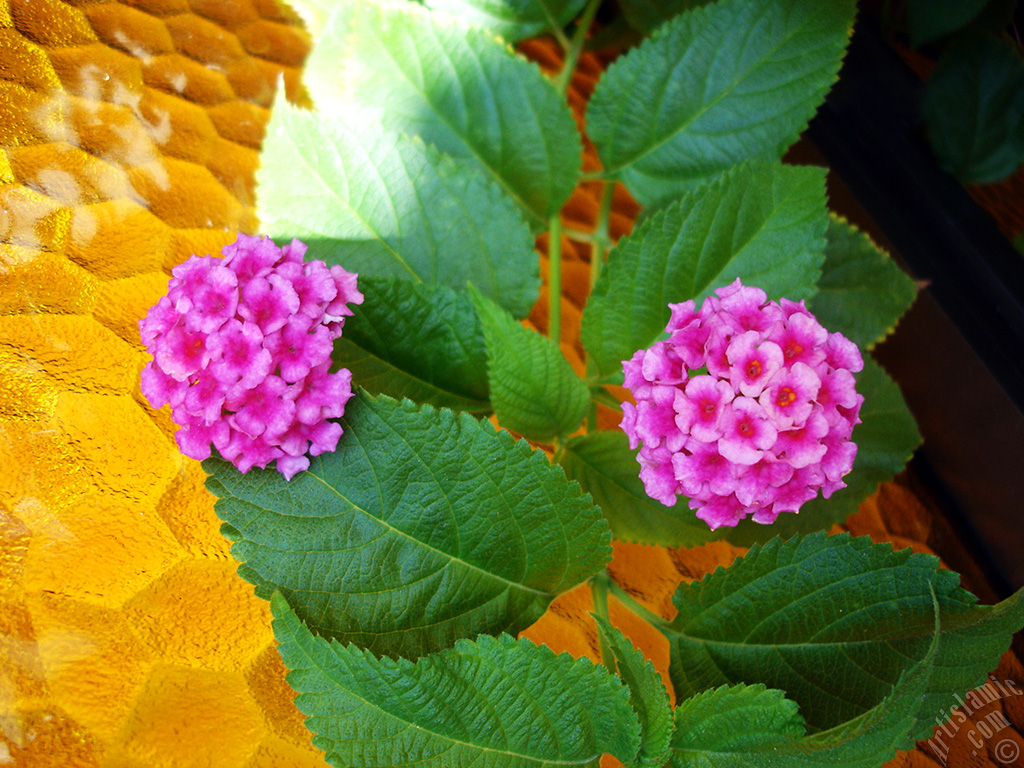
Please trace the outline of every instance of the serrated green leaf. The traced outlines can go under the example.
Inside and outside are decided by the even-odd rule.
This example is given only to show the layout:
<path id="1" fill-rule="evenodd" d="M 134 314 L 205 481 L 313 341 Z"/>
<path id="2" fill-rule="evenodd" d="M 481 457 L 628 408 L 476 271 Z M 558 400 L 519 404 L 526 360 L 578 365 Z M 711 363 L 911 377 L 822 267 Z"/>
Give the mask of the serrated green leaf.
<path id="1" fill-rule="evenodd" d="M 845 768 L 876 768 L 891 759 L 897 750 L 912 748 L 913 741 L 909 735 L 914 726 L 918 700 L 927 687 L 936 645 L 934 641 L 928 655 L 902 675 L 889 695 L 882 702 L 855 719 L 828 731 L 805 737 L 803 722 L 795 703 L 785 698 L 783 692 L 758 685 L 725 686 L 704 692 L 682 702 L 676 707 L 676 735 L 669 764 L 673 768 L 828 768 L 839 765 Z"/>
<path id="2" fill-rule="evenodd" d="M 483 329 L 488 355 L 487 373 L 494 412 L 503 426 L 537 442 L 551 443 L 556 437 L 568 435 L 577 429 L 585 416 L 589 403 L 589 390 L 569 364 L 557 346 L 549 339 L 526 328 L 492 302 L 474 292 L 473 298 Z"/>
<path id="3" fill-rule="evenodd" d="M 828 730 L 863 715 L 884 698 L 908 666 L 907 660 L 923 658 L 935 635 L 935 595 L 940 608 L 941 632 L 928 687 L 915 706 L 916 723 L 909 736 L 918 739 L 930 733 L 935 718 L 955 705 L 954 695 L 980 684 L 1008 646 L 1013 633 L 1024 624 L 1024 591 L 995 606 L 978 606 L 975 597 L 958 586 L 958 574 L 940 569 L 937 557 L 913 553 L 845 534 L 829 537 L 821 533 L 784 542 L 777 539 L 751 549 L 747 555 L 695 583 L 681 585 L 673 599 L 679 613 L 666 632 L 670 646 L 670 673 L 678 700 L 725 684 L 760 683 L 783 690 L 797 703 L 811 731 Z"/>
<path id="4" fill-rule="evenodd" d="M 515 206 L 493 185 L 416 140 L 383 131 L 354 130 L 325 115 L 294 108 L 279 95 L 269 123 L 257 177 L 258 211 L 264 232 L 276 238 L 298 237 L 308 243 L 310 256 L 364 275 L 393 276 L 463 289 L 468 281 L 518 316 L 527 315 L 539 292 L 539 264 L 530 232 Z"/>
<path id="5" fill-rule="evenodd" d="M 554 597 L 601 570 L 610 558 L 609 533 L 598 509 L 542 453 L 470 416 L 358 393 L 346 406 L 337 451 L 311 459 L 311 468 L 286 482 L 276 470 L 251 470 L 244 475 L 217 458 L 204 461 L 210 490 L 219 498 L 214 509 L 225 524 L 242 577 L 256 586 L 256 595 L 266 598 L 279 589 L 302 619 L 319 633 L 381 653 L 414 656 L 450 646 L 456 639 L 483 633 L 516 632 L 536 621 Z"/>
<path id="6" fill-rule="evenodd" d="M 926 87 L 923 106 L 929 140 L 941 166 L 965 183 L 974 184 L 995 182 L 1007 177 L 1024 162 L 1024 60 L 1008 45 L 986 33 L 961 34 L 947 50 L 933 72 Z"/>
<path id="7" fill-rule="evenodd" d="M 865 357 L 865 369 L 856 376 L 856 389 L 866 398 L 860 412 L 861 423 L 855 427 L 852 438 L 858 449 L 852 471 L 843 478 L 847 486 L 826 499 L 819 496 L 803 505 L 798 514 L 781 514 L 772 525 L 760 525 L 748 519 L 725 531 L 726 538 L 732 543 L 745 546 L 763 542 L 775 536 L 785 537 L 827 529 L 853 515 L 865 499 L 877 490 L 880 483 L 888 481 L 903 468 L 921 442 L 920 434 L 898 387 L 872 359 Z"/>
<path id="8" fill-rule="evenodd" d="M 343 336 L 335 341 L 333 360 L 335 365 L 352 371 L 354 384 L 374 394 L 385 394 L 397 399 L 408 398 L 418 403 L 484 415 L 491 412 L 486 370 L 487 352 L 482 329 L 469 295 L 438 285 L 417 284 L 391 278 L 360 278 L 359 286 L 365 297 L 363 304 L 353 308 L 354 315 L 346 320 Z"/>
<path id="9" fill-rule="evenodd" d="M 552 29 L 561 29 L 583 9 L 586 0 L 424 0 L 425 4 L 432 9 L 458 16 L 461 21 L 488 29 L 512 42 L 541 34 Z"/>
<path id="10" fill-rule="evenodd" d="M 670 19 L 683 12 L 709 4 L 713 0 L 619 0 L 618 5 L 631 27 L 642 32 L 650 33 Z"/>
<path id="11" fill-rule="evenodd" d="M 889 334 L 913 302 L 917 292 L 914 282 L 871 239 L 844 220 L 833 215 L 830 219 L 826 235 L 827 243 L 821 278 L 818 283 L 818 293 L 808 301 L 808 307 L 829 332 L 839 332 L 866 350 Z"/>
<path id="12" fill-rule="evenodd" d="M 944 36 L 965 26 L 981 12 L 988 3 L 988 0 L 908 0 L 907 9 L 907 21 L 911 44 L 915 48 Z"/>
<path id="13" fill-rule="evenodd" d="M 738 167 L 713 182 L 703 185 L 647 219 L 609 253 L 608 262 L 584 310 L 581 333 L 583 345 L 594 361 L 600 378 L 621 376 L 621 362 L 630 359 L 636 350 L 650 347 L 664 331 L 671 312 L 667 304 L 702 298 L 737 278 L 766 291 L 770 298 L 786 297 L 795 300 L 812 297 L 822 264 L 827 220 L 823 169 L 787 166 L 776 163 L 751 162 Z"/>
<path id="14" fill-rule="evenodd" d="M 481 768 L 540 768 L 544 766 L 586 766 L 606 752 L 628 762 L 638 749 L 639 724 L 630 706 L 627 689 L 603 668 L 585 659 L 576 659 L 507 635 L 459 641 L 454 648 L 411 661 L 375 657 L 371 653 L 313 636 L 278 593 L 270 603 L 282 658 L 289 669 L 288 682 L 298 693 L 295 704 L 307 716 L 306 725 L 315 735 L 313 744 L 324 751 L 329 763 L 359 768 L 393 765 L 412 765 L 429 768 L 471 765 Z"/>
<path id="15" fill-rule="evenodd" d="M 304 78 L 315 104 L 322 109 L 336 110 L 339 117 L 417 135 L 496 182 L 521 208 L 533 227 L 539 230 L 566 201 L 576 185 L 581 164 L 582 142 L 569 108 L 537 66 L 520 58 L 487 31 L 461 25 L 413 4 L 342 0 L 305 65 Z"/>
<path id="16" fill-rule="evenodd" d="M 640 479 L 636 451 L 629 448 L 627 435 L 617 430 L 596 432 L 572 438 L 558 458 L 569 478 L 576 480 L 602 510 L 616 540 L 672 547 L 699 545 L 719 537 L 687 507 L 685 499 L 680 499 L 674 507 L 668 507 L 648 496 Z"/>
<path id="17" fill-rule="evenodd" d="M 674 712 L 675 728 L 670 764 L 674 768 L 723 768 L 742 765 L 754 765 L 760 750 L 771 750 L 805 735 L 804 723 L 795 703 L 785 698 L 784 692 L 759 685 L 741 685 L 717 687 L 678 702 Z"/>
<path id="18" fill-rule="evenodd" d="M 855 8 L 854 0 L 725 0 L 682 14 L 659 28 L 653 37 L 612 64 L 597 85 L 587 111 L 587 129 L 607 172 L 621 180 L 641 203 L 650 204 L 675 196 L 749 158 L 777 159 L 800 134 L 836 78 L 852 26 Z"/>
<path id="19" fill-rule="evenodd" d="M 666 762 L 674 729 L 672 708 L 669 695 L 656 669 L 628 639 L 606 619 L 594 615 L 599 632 L 614 654 L 619 676 L 630 690 L 630 701 L 639 718 L 641 733 L 639 753 L 625 768 L 661 768 Z"/>

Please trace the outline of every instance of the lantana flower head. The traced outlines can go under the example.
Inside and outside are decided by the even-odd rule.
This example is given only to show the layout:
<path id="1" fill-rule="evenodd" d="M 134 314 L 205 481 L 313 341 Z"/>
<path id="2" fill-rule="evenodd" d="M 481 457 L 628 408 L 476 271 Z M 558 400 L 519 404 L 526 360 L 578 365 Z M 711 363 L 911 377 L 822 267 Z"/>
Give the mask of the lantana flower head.
<path id="1" fill-rule="evenodd" d="M 353 313 L 348 305 L 364 301 L 356 285 L 356 275 L 319 261 L 304 261 L 306 246 L 297 239 L 280 248 L 270 239 L 242 234 L 222 251 L 223 257 L 195 256 L 173 269 L 168 291 L 140 322 L 140 337 L 153 357 L 141 373 L 142 392 L 155 408 L 171 405 L 173 419 L 180 427 L 175 437 L 183 454 L 200 460 L 210 457 L 213 448 L 244 473 L 254 466 L 265 467 L 272 461 L 287 480 L 310 465 L 308 456 L 335 450 L 343 429 L 336 422 L 351 394 L 351 373 L 346 369 L 330 373 L 333 340 L 341 335 L 345 317 Z"/>
<path id="2" fill-rule="evenodd" d="M 763 290 L 743 285 L 738 279 L 698 305 L 693 301 L 670 305 L 669 337 L 640 352 L 624 363 L 624 380 L 636 403 L 624 403 L 622 425 L 633 449 L 639 448 L 640 475 L 648 495 L 671 507 L 681 494 L 689 498 L 689 506 L 712 527 L 733 526 L 749 515 L 758 523 L 772 523 L 781 512 L 795 512 L 820 491 L 825 498 L 846 485 L 841 478 L 852 469 L 857 447 L 850 439 L 864 398 L 856 392 L 854 374 L 864 367 L 858 347 L 839 333 L 828 333 L 801 302 L 769 301 Z"/>

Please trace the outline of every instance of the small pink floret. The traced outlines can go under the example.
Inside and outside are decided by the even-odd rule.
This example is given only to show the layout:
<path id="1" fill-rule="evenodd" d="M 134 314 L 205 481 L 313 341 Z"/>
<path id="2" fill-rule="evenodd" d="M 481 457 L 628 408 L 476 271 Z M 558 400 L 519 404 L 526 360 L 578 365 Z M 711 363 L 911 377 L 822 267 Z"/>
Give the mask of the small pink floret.
<path id="1" fill-rule="evenodd" d="M 765 525 L 784 512 L 795 512 L 820 493 L 826 498 L 843 486 L 842 477 L 852 469 L 857 447 L 850 439 L 864 398 L 855 391 L 854 374 L 864 367 L 858 347 L 838 333 L 828 334 L 802 302 L 769 301 L 763 291 L 736 281 L 707 298 L 699 308 L 693 301 L 670 305 L 669 338 L 635 354 L 624 366 L 624 380 L 636 403 L 624 403 L 622 425 L 633 449 L 639 448 L 640 476 L 649 495 L 670 507 L 680 494 L 710 527 L 733 526 L 746 516 Z"/>
<path id="2" fill-rule="evenodd" d="M 343 429 L 330 419 L 340 418 L 352 393 L 350 371 L 330 372 L 333 340 L 341 335 L 344 317 L 353 314 L 348 305 L 364 300 L 356 285 L 356 275 L 319 261 L 303 262 L 306 246 L 296 239 L 281 249 L 269 238 L 241 235 L 222 250 L 223 258 L 194 256 L 173 269 L 167 293 L 140 322 L 140 337 L 154 359 L 142 370 L 142 392 L 154 407 L 171 406 L 173 419 L 180 427 L 175 437 L 183 454 L 202 461 L 215 449 L 242 472 L 277 461 L 276 467 L 287 480 L 310 465 L 308 456 L 335 450 Z"/>

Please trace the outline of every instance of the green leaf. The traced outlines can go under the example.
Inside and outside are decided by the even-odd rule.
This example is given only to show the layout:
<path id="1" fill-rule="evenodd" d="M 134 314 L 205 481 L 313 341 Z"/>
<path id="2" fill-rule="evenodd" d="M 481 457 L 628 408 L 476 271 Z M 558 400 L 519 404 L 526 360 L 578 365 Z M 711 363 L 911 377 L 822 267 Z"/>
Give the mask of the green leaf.
<path id="1" fill-rule="evenodd" d="M 488 355 L 487 372 L 493 408 L 501 425 L 536 442 L 550 443 L 557 437 L 568 435 L 577 429 L 585 416 L 590 400 L 588 388 L 574 371 L 553 341 L 523 326 L 491 301 L 474 292 L 473 299 L 482 324 Z"/>
<path id="2" fill-rule="evenodd" d="M 669 695 L 656 669 L 628 639 L 606 619 L 594 615 L 599 632 L 614 654 L 619 676 L 629 688 L 631 703 L 639 719 L 641 730 L 640 750 L 635 759 L 625 768 L 661 768 L 667 760 L 674 728 L 672 709 Z"/>
<path id="3" fill-rule="evenodd" d="M 784 692 L 759 685 L 736 685 L 721 687 L 703 692 L 677 703 L 675 710 L 675 728 L 670 765 L 674 768 L 724 768 L 745 765 L 758 765 L 758 755 L 763 751 L 769 752 L 804 736 L 805 728 L 796 704 L 785 698 Z"/>
<path id="4" fill-rule="evenodd" d="M 670 316 L 668 304 L 693 299 L 700 301 L 715 289 L 742 277 L 745 285 L 757 285 L 775 299 L 784 296 L 793 300 L 812 297 L 822 264 L 827 222 L 823 169 L 787 166 L 776 163 L 753 162 L 742 165 L 651 216 L 613 249 L 583 313 L 581 338 L 602 379 L 621 378 L 621 362 L 654 343 L 663 332 Z"/>
<path id="5" fill-rule="evenodd" d="M 315 735 L 312 744 L 325 751 L 328 763 L 358 768 L 393 765 L 412 765 L 428 768 L 472 765 L 478 768 L 539 768 L 543 766 L 587 766 L 607 751 L 627 762 L 637 752 L 639 724 L 630 706 L 626 688 L 602 667 L 506 635 L 459 641 L 453 648 L 413 661 L 374 657 L 371 653 L 313 636 L 278 593 L 271 600 L 275 633 L 285 665 L 289 668 L 288 682 L 298 693 L 295 704 L 307 716 L 306 725 Z"/>
<path id="6" fill-rule="evenodd" d="M 923 105 L 929 139 L 940 165 L 965 183 L 974 184 L 995 182 L 1007 177 L 1024 162 L 1024 62 L 1009 46 L 986 33 L 961 34 L 948 49 L 933 72 L 926 87 Z"/>
<path id="7" fill-rule="evenodd" d="M 978 606 L 975 597 L 958 586 L 959 575 L 939 568 L 938 558 L 905 550 L 894 552 L 889 544 L 873 544 L 867 537 L 853 538 L 846 534 L 829 537 L 821 533 L 782 542 L 779 538 L 754 548 L 743 558 L 695 583 L 681 585 L 673 599 L 679 613 L 666 632 L 670 646 L 670 674 L 678 700 L 725 684 L 758 683 L 784 690 L 799 706 L 812 732 L 830 729 L 861 716 L 883 699 L 909 665 L 906 660 L 923 658 L 935 633 L 935 595 L 940 609 L 941 632 L 928 687 L 915 706 L 916 724 L 909 735 L 916 740 L 930 734 L 935 719 L 957 704 L 953 696 L 982 683 L 1008 646 L 1013 633 L 1024 624 L 1024 591 L 995 606 Z"/>
<path id="8" fill-rule="evenodd" d="M 701 693 L 679 704 L 676 709 L 676 737 L 672 746 L 671 768 L 778 768 L 783 765 L 798 768 L 876 768 L 891 759 L 898 749 L 912 749 L 913 741 L 909 735 L 913 729 L 918 701 L 927 687 L 936 645 L 934 639 L 929 654 L 900 677 L 889 696 L 861 716 L 828 731 L 805 737 L 803 722 L 795 704 L 784 697 L 783 692 L 758 685 L 725 686 Z"/>
<path id="9" fill-rule="evenodd" d="M 648 204 L 677 196 L 697 183 L 749 158 L 777 159 L 802 131 L 836 78 L 853 22 L 855 0 L 724 0 L 681 15 L 659 28 L 651 39 L 619 58 L 600 79 L 587 110 L 587 130 L 608 172 L 621 180 L 641 203 Z"/>
<path id="10" fill-rule="evenodd" d="M 964 27 L 984 9 L 989 0 L 909 0 L 907 6 L 907 21 L 911 44 L 915 48 L 937 39 Z"/>
<path id="11" fill-rule="evenodd" d="M 342 0 L 307 61 L 303 77 L 318 108 L 335 110 L 340 118 L 415 134 L 493 180 L 517 202 L 534 228 L 540 230 L 574 190 L 581 165 L 582 142 L 568 106 L 536 65 L 520 58 L 487 31 L 457 24 L 414 4 Z"/>
<path id="12" fill-rule="evenodd" d="M 857 375 L 857 391 L 866 397 L 860 412 L 861 423 L 855 427 L 852 438 L 858 449 L 852 471 L 843 478 L 847 487 L 836 492 L 827 500 L 820 496 L 804 504 L 798 514 L 782 514 L 768 527 L 746 519 L 725 534 L 731 543 L 746 546 L 764 541 L 775 536 L 785 537 L 827 529 L 844 521 L 858 510 L 861 503 L 877 490 L 880 483 L 888 481 L 903 468 L 921 442 L 920 434 L 898 387 L 872 359 L 865 357 L 865 369 Z"/>
<path id="13" fill-rule="evenodd" d="M 706 523 L 698 519 L 683 497 L 671 508 L 648 496 L 640 479 L 636 451 L 629 448 L 628 439 L 622 431 L 600 431 L 572 438 L 565 446 L 559 460 L 569 478 L 576 480 L 602 510 L 616 540 L 673 547 L 699 545 L 720 537 L 711 531 Z"/>
<path id="14" fill-rule="evenodd" d="M 341 424 L 345 431 L 335 452 L 313 458 L 310 469 L 286 482 L 276 470 L 251 470 L 243 476 L 225 461 L 210 459 L 204 463 L 225 535 L 232 541 L 241 576 L 256 586 L 256 595 L 266 598 L 279 589 L 305 622 L 319 633 L 381 653 L 414 656 L 450 646 L 456 639 L 483 633 L 516 632 L 536 621 L 553 598 L 600 571 L 611 557 L 607 526 L 587 497 L 540 453 L 468 415 L 358 394 L 347 404 Z"/>
<path id="15" fill-rule="evenodd" d="M 530 231 L 515 208 L 496 187 L 420 142 L 377 129 L 356 131 L 325 115 L 292 107 L 279 95 L 268 126 L 257 177 L 258 211 L 264 232 L 276 238 L 298 237 L 308 242 L 310 256 L 364 275 L 392 276 L 464 289 L 467 280 L 518 316 L 527 315 L 539 291 L 539 265 Z"/>
<path id="16" fill-rule="evenodd" d="M 809 300 L 808 307 L 829 332 L 839 332 L 866 350 L 892 332 L 899 319 L 914 301 L 917 291 L 914 283 L 868 236 L 837 216 L 832 216 L 829 222 L 824 264 L 817 294 Z"/>
<path id="17" fill-rule="evenodd" d="M 374 394 L 382 393 L 398 399 L 407 398 L 420 403 L 483 415 L 491 413 L 486 369 L 487 353 L 482 329 L 469 295 L 446 287 L 386 278 L 359 277 L 359 286 L 365 297 L 363 304 L 353 308 L 355 314 L 346 320 L 343 336 L 335 341 L 333 360 L 335 366 L 350 369 L 355 384 Z"/>
<path id="18" fill-rule="evenodd" d="M 553 29 L 560 29 L 576 16 L 587 0 L 425 0 L 425 5 L 435 10 L 447 12 L 457 16 L 465 23 L 486 28 L 512 42 L 535 36 Z"/>

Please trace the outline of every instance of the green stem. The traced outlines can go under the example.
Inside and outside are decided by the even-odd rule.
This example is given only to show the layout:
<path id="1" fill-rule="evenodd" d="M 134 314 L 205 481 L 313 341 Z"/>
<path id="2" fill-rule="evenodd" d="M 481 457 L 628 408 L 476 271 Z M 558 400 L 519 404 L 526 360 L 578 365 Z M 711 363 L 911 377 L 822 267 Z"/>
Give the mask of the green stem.
<path id="1" fill-rule="evenodd" d="M 670 623 L 659 615 L 651 611 L 640 603 L 613 579 L 609 575 L 607 586 L 611 594 L 630 611 L 660 631 L 669 627 Z"/>
<path id="2" fill-rule="evenodd" d="M 570 49 L 572 44 L 570 40 L 563 30 L 557 24 L 557 20 L 548 15 L 548 19 L 551 25 L 549 29 L 564 52 L 566 52 Z"/>
<path id="3" fill-rule="evenodd" d="M 590 580 L 592 598 L 594 607 L 594 614 L 610 622 L 608 603 L 608 594 L 609 584 L 612 580 L 605 570 Z M 598 639 L 602 662 L 605 667 L 614 674 L 618 670 L 613 650 L 607 643 L 603 634 L 598 627 Z"/>
<path id="4" fill-rule="evenodd" d="M 561 225 L 560 214 L 556 213 L 549 221 L 549 245 L 548 249 L 549 265 L 549 311 L 548 336 L 556 345 L 560 343 L 561 331 L 561 297 L 562 291 L 561 268 L 562 255 L 561 242 Z"/>
<path id="5" fill-rule="evenodd" d="M 559 435 L 554 440 L 553 447 L 554 445 L 554 451 L 551 462 L 554 464 L 560 464 L 565 452 L 565 444 L 563 440 Z"/>
<path id="6" fill-rule="evenodd" d="M 593 235 L 591 259 L 590 284 L 592 290 L 600 275 L 603 263 L 611 246 L 611 238 L 609 230 L 609 222 L 614 190 L 614 181 L 605 181 L 602 193 L 596 229 Z"/>
<path id="7" fill-rule="evenodd" d="M 566 53 L 565 61 L 561 70 L 554 81 L 555 86 L 559 93 L 563 95 L 567 92 L 571 78 L 583 49 L 588 31 L 602 0 L 589 0 L 589 1 L 581 16 Z"/>
<path id="8" fill-rule="evenodd" d="M 586 429 L 588 433 L 593 433 L 598 431 L 597 414 L 596 402 L 593 400 L 590 401 L 586 417 Z"/>
<path id="9" fill-rule="evenodd" d="M 611 246 L 611 238 L 609 228 L 609 224 L 614 188 L 614 181 L 609 180 L 604 182 L 602 191 L 596 228 L 591 238 L 590 289 L 591 293 L 600 276 L 604 260 Z M 597 415 L 596 404 L 592 399 L 587 416 L 587 432 L 597 432 Z M 590 355 L 586 353 L 585 362 L 587 379 L 592 380 L 598 378 L 596 368 Z"/>

